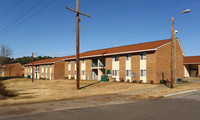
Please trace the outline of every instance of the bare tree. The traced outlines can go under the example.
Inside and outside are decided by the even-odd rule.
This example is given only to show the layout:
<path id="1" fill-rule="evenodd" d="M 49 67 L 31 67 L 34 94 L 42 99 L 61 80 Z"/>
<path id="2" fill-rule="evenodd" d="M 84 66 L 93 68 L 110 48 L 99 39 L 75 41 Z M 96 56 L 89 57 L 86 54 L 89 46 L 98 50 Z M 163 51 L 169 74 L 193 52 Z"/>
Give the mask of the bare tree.
<path id="1" fill-rule="evenodd" d="M 5 45 L 0 45 L 0 74 L 5 70 L 7 66 L 2 67 L 4 66 L 3 65 L 11 63 L 11 59 L 9 58 L 12 54 L 12 52 L 11 48 Z"/>

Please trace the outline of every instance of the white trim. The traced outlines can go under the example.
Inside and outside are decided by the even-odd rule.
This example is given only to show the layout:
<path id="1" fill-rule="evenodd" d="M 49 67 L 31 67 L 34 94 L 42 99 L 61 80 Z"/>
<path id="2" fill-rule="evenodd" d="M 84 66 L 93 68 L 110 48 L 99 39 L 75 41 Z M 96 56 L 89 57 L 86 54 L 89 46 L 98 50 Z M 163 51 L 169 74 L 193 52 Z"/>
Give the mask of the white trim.
<path id="1" fill-rule="evenodd" d="M 143 52 L 152 51 L 156 51 L 156 49 L 145 49 L 147 50 L 142 50 L 132 51 L 122 52 L 116 53 L 106 54 L 102 54 L 89 56 L 79 57 L 82 58 L 88 58 L 95 57 L 104 56 L 108 56 L 112 55 L 121 54 L 134 53 Z M 70 60 L 75 58 L 66 58 L 68 59 L 63 59 L 66 60 Z"/>
<path id="2" fill-rule="evenodd" d="M 193 64 L 195 65 L 198 64 L 200 65 L 200 63 L 183 63 L 184 65 Z"/>
<path id="3" fill-rule="evenodd" d="M 169 42 L 164 44 L 156 48 L 156 51 L 159 47 L 160 48 L 170 43 L 171 43 L 171 41 Z"/>

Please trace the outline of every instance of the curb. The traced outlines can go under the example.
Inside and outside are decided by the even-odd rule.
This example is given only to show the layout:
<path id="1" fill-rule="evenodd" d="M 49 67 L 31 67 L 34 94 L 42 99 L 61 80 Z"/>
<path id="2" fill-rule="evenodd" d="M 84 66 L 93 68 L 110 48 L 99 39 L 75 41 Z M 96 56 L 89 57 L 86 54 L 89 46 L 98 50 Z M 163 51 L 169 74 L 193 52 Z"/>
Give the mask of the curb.
<path id="1" fill-rule="evenodd" d="M 162 97 L 169 97 L 173 96 L 178 95 L 189 93 L 199 91 L 196 89 L 192 90 L 190 90 L 176 93 L 165 95 Z"/>

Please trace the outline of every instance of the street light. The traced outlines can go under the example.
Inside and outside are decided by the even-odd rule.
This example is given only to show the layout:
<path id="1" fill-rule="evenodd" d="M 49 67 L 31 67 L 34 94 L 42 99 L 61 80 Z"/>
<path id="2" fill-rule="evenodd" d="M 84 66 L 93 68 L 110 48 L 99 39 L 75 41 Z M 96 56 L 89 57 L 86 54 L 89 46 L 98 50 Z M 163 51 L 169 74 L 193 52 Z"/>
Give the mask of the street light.
<path id="1" fill-rule="evenodd" d="M 175 81 L 175 86 L 176 84 L 176 43 L 175 36 L 176 32 L 174 30 L 174 20 L 179 16 L 182 14 L 187 13 L 191 11 L 190 9 L 187 9 L 183 11 L 174 18 L 172 16 L 172 23 L 171 38 L 171 44 L 172 42 L 171 47 L 171 56 L 172 54 L 171 59 L 171 88 L 173 88 L 173 81 Z"/>

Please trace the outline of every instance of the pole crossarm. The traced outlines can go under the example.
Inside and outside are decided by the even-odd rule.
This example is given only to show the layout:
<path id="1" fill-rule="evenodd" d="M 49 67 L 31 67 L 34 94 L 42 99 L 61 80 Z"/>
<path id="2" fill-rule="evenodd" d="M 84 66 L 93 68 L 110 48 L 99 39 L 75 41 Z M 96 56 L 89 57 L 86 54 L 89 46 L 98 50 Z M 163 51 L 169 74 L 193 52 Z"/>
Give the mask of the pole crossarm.
<path id="1" fill-rule="evenodd" d="M 67 9 L 77 13 L 81 14 L 88 17 L 92 17 L 91 16 L 86 14 L 72 9 L 68 7 L 65 8 Z"/>

